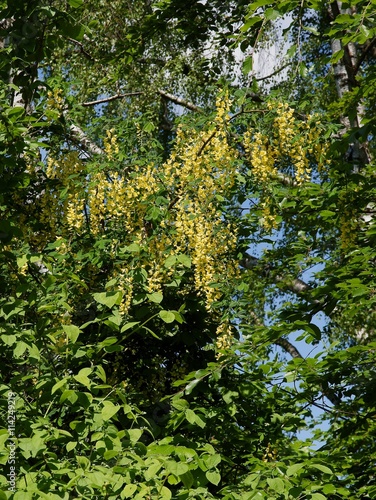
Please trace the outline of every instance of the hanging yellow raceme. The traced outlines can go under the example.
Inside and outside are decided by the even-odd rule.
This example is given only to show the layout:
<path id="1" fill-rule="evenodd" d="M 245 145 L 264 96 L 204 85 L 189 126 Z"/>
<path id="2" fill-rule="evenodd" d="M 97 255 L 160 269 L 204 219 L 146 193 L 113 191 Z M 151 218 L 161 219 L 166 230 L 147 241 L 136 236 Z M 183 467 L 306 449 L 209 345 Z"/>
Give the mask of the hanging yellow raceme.
<path id="1" fill-rule="evenodd" d="M 250 129 L 245 132 L 243 142 L 246 154 L 252 168 L 252 174 L 261 191 L 260 206 L 262 214 L 261 224 L 268 233 L 277 228 L 277 207 L 273 206 L 271 187 L 272 182 L 278 179 L 281 166 L 288 169 L 288 173 L 293 172 L 296 184 L 300 186 L 311 180 L 312 163 L 316 163 L 319 171 L 323 171 L 327 162 L 325 157 L 327 149 L 320 136 L 319 121 L 313 116 L 301 117 L 297 118 L 294 110 L 284 103 L 269 102 L 266 106 L 268 110 L 275 115 L 271 126 L 268 132 L 261 132 Z"/>
<path id="2" fill-rule="evenodd" d="M 222 219 L 221 202 L 228 195 L 236 180 L 238 152 L 228 141 L 227 128 L 231 103 L 225 93 L 216 99 L 217 113 L 211 124 L 202 130 L 180 127 L 170 156 L 163 165 L 133 166 L 130 173 L 123 173 L 89 164 L 84 172 L 84 164 L 76 152 L 69 152 L 57 159 L 51 156 L 47 160 L 46 174 L 48 179 L 58 181 L 58 187 L 65 186 L 64 197 L 54 188 L 46 189 L 41 199 L 42 219 L 53 228 L 52 235 L 69 239 L 71 234 L 79 235 L 87 231 L 95 236 L 116 234 L 119 244 L 137 243 L 142 250 L 139 264 L 144 268 L 147 276 L 145 291 L 149 293 L 162 291 L 165 284 L 171 281 L 175 269 L 163 265 L 169 255 L 187 254 L 192 264 L 193 276 L 191 285 L 204 298 L 208 311 L 222 297 L 222 282 L 238 274 L 238 264 L 227 257 L 234 252 L 237 241 L 236 229 Z M 123 263 L 114 266 L 113 276 L 122 290 L 123 298 L 120 308 L 122 314 L 127 314 L 131 305 L 134 286 L 132 275 L 133 270 Z M 104 140 L 104 150 L 112 165 L 116 162 L 119 152 L 118 138 L 115 129 L 107 130 Z M 169 205 L 161 207 L 161 215 L 157 222 L 151 222 L 147 212 L 154 206 L 156 196 L 162 190 L 170 200 Z"/>

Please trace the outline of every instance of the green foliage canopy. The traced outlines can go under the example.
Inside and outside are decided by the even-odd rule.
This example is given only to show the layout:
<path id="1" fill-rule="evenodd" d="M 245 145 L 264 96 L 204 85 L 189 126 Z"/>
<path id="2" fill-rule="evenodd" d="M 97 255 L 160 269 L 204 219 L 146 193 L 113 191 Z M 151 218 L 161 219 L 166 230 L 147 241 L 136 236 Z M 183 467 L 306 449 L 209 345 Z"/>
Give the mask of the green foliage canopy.
<path id="1" fill-rule="evenodd" d="M 10 1 L 1 3 L 1 89 L 0 285 L 1 405 L 4 423 L 0 430 L 1 498 L 273 499 L 375 498 L 375 333 L 374 232 L 375 36 L 373 3 L 274 2 L 118 1 Z M 253 53 L 271 40 L 278 20 L 287 16 L 289 41 L 285 77 L 276 82 L 252 73 Z M 297 332 L 308 354 L 302 357 L 292 340 Z M 240 73 L 235 50 L 238 46 L 246 56 Z M 325 426 L 315 420 L 314 408 L 321 409 Z M 303 440 L 300 433 L 309 430 L 312 438 Z M 16 488 L 9 479 L 16 469 Z"/>

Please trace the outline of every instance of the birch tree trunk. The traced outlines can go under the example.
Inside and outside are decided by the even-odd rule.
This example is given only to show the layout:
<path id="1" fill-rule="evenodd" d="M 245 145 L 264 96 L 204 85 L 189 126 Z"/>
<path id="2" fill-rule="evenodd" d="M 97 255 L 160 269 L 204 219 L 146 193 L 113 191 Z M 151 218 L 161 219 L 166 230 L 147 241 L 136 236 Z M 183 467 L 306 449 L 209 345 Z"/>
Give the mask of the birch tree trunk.
<path id="1" fill-rule="evenodd" d="M 332 56 L 343 50 L 343 55 L 337 62 L 333 64 L 333 71 L 339 100 L 344 97 L 346 93 L 350 92 L 359 86 L 357 76 L 359 69 L 357 50 L 355 43 L 351 42 L 344 44 L 338 39 L 332 38 L 331 45 Z M 371 159 L 366 143 L 361 144 L 359 141 L 355 141 L 350 146 L 348 154 L 349 158 L 354 164 L 354 172 L 358 172 L 362 166 L 369 163 Z M 364 104 L 360 101 L 356 106 L 352 116 L 342 116 L 342 122 L 344 127 L 342 135 L 352 129 L 360 128 L 365 114 Z M 351 14 L 356 7 L 343 9 L 341 1 L 335 1 L 330 4 L 328 11 L 329 17 L 333 23 L 340 14 Z"/>

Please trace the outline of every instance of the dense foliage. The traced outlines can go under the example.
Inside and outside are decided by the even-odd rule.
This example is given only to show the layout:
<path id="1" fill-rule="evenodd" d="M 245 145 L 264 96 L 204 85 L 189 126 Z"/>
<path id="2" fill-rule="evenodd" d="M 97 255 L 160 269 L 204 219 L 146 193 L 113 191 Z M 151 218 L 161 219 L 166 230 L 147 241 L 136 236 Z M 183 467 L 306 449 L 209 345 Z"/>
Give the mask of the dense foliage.
<path id="1" fill-rule="evenodd" d="M 1 362 L 0 498 L 29 499 L 109 498 L 162 499 L 376 499 L 375 354 L 376 344 L 374 159 L 376 122 L 375 3 L 371 2 L 222 1 L 72 0 L 1 1 L 0 118 L 0 247 L 0 336 Z M 285 35 L 288 51 L 262 78 L 253 67 L 254 54 Z"/>

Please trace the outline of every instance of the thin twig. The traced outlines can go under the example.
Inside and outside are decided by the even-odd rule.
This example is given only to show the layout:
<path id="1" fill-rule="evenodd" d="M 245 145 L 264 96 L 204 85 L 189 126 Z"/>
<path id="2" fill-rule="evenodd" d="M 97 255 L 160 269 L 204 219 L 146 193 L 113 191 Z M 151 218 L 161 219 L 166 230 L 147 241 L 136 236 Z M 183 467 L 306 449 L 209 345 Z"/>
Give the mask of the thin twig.
<path id="1" fill-rule="evenodd" d="M 96 100 L 83 103 L 82 102 L 82 106 L 94 106 L 100 104 L 101 104 L 115 100 L 133 96 L 141 95 L 144 93 L 142 92 L 128 92 L 130 93 L 119 94 L 105 98 Z"/>
<path id="2" fill-rule="evenodd" d="M 276 70 L 272 73 L 268 75 L 263 77 L 257 78 L 256 79 L 257 82 L 266 80 L 276 75 L 285 69 L 292 64 L 292 62 L 288 62 Z"/>
<path id="3" fill-rule="evenodd" d="M 188 101 L 178 97 L 165 91 L 160 89 L 156 92 L 163 97 L 176 104 L 184 107 L 193 111 L 200 113 L 204 111 L 198 106 Z M 122 94 L 118 94 L 106 98 L 100 99 L 93 101 L 82 103 L 82 106 L 92 106 L 104 103 L 123 98 L 137 96 L 145 94 L 145 92 L 141 91 L 131 92 Z"/>
<path id="4" fill-rule="evenodd" d="M 367 47 L 366 46 L 362 52 L 362 53 L 358 59 L 357 63 L 354 69 L 355 74 L 357 74 L 361 65 L 370 51 L 376 46 L 376 36 L 369 44 Z"/>
<path id="5" fill-rule="evenodd" d="M 68 37 L 68 41 L 80 47 L 80 51 L 90 60 L 95 62 L 96 61 L 84 48 L 83 44 L 80 42 L 72 38 Z"/>

